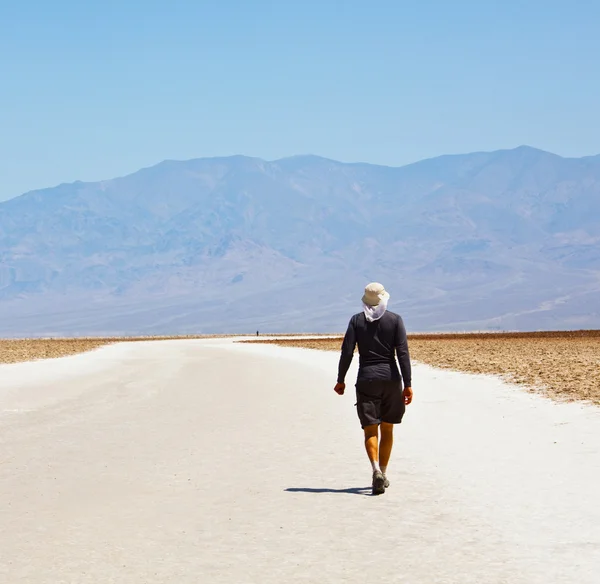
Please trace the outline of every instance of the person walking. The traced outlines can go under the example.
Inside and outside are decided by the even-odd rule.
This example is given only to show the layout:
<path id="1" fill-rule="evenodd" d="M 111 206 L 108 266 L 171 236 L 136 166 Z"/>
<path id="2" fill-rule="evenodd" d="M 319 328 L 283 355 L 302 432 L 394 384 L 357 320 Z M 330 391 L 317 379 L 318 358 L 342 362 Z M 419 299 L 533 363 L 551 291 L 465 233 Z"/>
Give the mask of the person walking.
<path id="1" fill-rule="evenodd" d="M 333 391 L 342 396 L 345 391 L 345 380 L 357 344 L 359 353 L 359 368 L 356 385 L 357 411 L 364 434 L 366 452 L 372 466 L 372 495 L 382 495 L 390 484 L 386 475 L 393 444 L 393 426 L 402 422 L 406 407 L 413 399 L 410 358 L 406 330 L 401 316 L 387 310 L 389 295 L 382 284 L 375 282 L 367 285 L 362 299 L 363 311 L 352 316 L 342 343 L 337 382 Z M 396 356 L 400 367 L 400 372 L 396 362 Z"/>

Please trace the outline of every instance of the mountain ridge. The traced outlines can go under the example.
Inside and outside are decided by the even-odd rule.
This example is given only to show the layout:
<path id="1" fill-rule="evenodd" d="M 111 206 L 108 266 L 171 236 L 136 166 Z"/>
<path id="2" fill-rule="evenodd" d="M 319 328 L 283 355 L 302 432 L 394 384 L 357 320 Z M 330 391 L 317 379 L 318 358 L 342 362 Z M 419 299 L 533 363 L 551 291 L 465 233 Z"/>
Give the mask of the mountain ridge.
<path id="1" fill-rule="evenodd" d="M 422 331 L 466 327 L 481 329 L 562 328 L 600 322 L 597 293 L 600 288 L 600 226 L 594 217 L 600 217 L 600 157 L 565 158 L 524 145 L 516 149 L 442 156 L 398 167 L 342 162 L 307 154 L 270 161 L 243 155 L 162 162 L 127 175 L 103 181 L 66 183 L 49 189 L 39 189 L 0 203 L 0 317 L 4 334 L 44 334 L 50 330 L 64 334 L 130 330 L 134 332 L 235 332 L 237 327 L 278 328 L 285 330 L 340 330 L 366 281 L 383 280 L 414 327 Z M 215 288 L 228 307 L 218 319 L 210 308 Z M 260 298 L 271 293 L 278 295 L 276 307 L 264 314 Z M 71 315 L 57 317 L 59 302 L 68 302 Z M 314 307 L 314 290 L 318 290 L 322 305 Z M 588 306 L 583 312 L 578 304 L 584 298 Z"/>
<path id="2" fill-rule="evenodd" d="M 235 159 L 244 159 L 258 161 L 265 163 L 274 164 L 281 162 L 304 159 L 313 159 L 348 166 L 366 166 L 391 169 L 402 169 L 431 161 L 463 157 L 504 153 L 514 153 L 525 150 L 548 155 L 564 160 L 575 160 L 600 159 L 600 154 L 594 154 L 581 157 L 566 157 L 541 149 L 525 145 L 521 145 L 514 148 L 508 148 L 488 151 L 484 150 L 465 153 L 445 154 L 431 157 L 397 166 L 361 161 L 345 162 L 323 156 L 311 154 L 300 154 L 272 159 L 240 154 L 206 157 L 195 157 L 187 159 L 165 159 L 156 163 L 116 177 L 100 179 L 93 181 L 86 181 L 78 179 L 68 182 L 64 182 L 48 187 L 33 189 L 1 201 L 0 205 L 29 194 L 60 188 L 65 186 L 99 184 L 126 178 L 144 171 L 152 170 L 163 165 L 192 163 L 198 161 L 225 161 Z"/>

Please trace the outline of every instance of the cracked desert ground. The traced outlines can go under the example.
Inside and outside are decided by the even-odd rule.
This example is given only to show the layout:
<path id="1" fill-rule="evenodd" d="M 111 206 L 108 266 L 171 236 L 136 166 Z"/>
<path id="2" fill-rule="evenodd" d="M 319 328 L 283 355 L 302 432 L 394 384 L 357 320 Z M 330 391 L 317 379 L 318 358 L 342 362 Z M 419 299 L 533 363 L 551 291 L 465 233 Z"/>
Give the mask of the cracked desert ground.
<path id="1" fill-rule="evenodd" d="M 600 404 L 600 331 L 568 331 L 564 332 L 505 333 L 423 335 L 409 335 L 409 348 L 412 360 L 437 367 L 470 373 L 500 375 L 507 381 L 522 385 L 534 391 L 539 391 L 559 400 L 583 400 Z M 332 351 L 339 351 L 342 337 L 335 339 L 319 339 L 305 340 L 285 339 L 261 341 L 282 345 Z"/>

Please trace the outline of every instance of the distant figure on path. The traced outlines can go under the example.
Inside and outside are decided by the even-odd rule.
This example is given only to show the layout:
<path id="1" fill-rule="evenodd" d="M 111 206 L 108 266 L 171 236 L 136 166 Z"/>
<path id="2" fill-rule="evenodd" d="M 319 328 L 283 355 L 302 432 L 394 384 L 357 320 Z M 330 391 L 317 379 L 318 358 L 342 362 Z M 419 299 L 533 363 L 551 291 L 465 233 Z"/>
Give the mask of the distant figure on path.
<path id="1" fill-rule="evenodd" d="M 411 368 L 407 337 L 403 321 L 399 315 L 387 310 L 389 295 L 381 283 L 371 283 L 366 286 L 363 298 L 363 312 L 354 315 L 351 319 L 342 344 L 337 383 L 334 389 L 341 396 L 345 390 L 345 378 L 353 358 L 354 351 L 357 344 L 359 352 L 359 368 L 356 386 L 357 412 L 365 437 L 365 447 L 372 466 L 372 493 L 376 495 L 383 494 L 390 483 L 386 475 L 393 444 L 393 425 L 401 423 L 407 405 L 411 403 L 413 395 L 411 384 Z M 400 366 L 400 374 L 396 361 L 396 355 Z M 381 428 L 381 439 L 379 442 L 379 428 Z"/>

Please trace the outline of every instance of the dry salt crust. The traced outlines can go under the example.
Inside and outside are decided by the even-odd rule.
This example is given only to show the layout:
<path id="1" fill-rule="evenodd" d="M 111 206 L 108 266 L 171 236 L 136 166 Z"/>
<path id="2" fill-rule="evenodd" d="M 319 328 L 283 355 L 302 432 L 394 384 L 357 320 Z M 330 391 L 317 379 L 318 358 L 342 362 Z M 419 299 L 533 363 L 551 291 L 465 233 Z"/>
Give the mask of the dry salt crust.
<path id="1" fill-rule="evenodd" d="M 231 339 L 124 343 L 57 360 L 0 366 L 0 583 L 199 583 L 381 582 L 487 584 L 597 584 L 600 567 L 600 408 L 578 403 L 556 403 L 491 377 L 452 372 L 421 365 L 414 366 L 415 400 L 397 431 L 388 492 L 381 497 L 369 497 L 370 468 L 364 454 L 351 383 L 343 398 L 332 392 L 338 358 L 334 353 L 266 345 L 237 344 Z M 355 361 L 347 380 L 357 374 Z"/>

